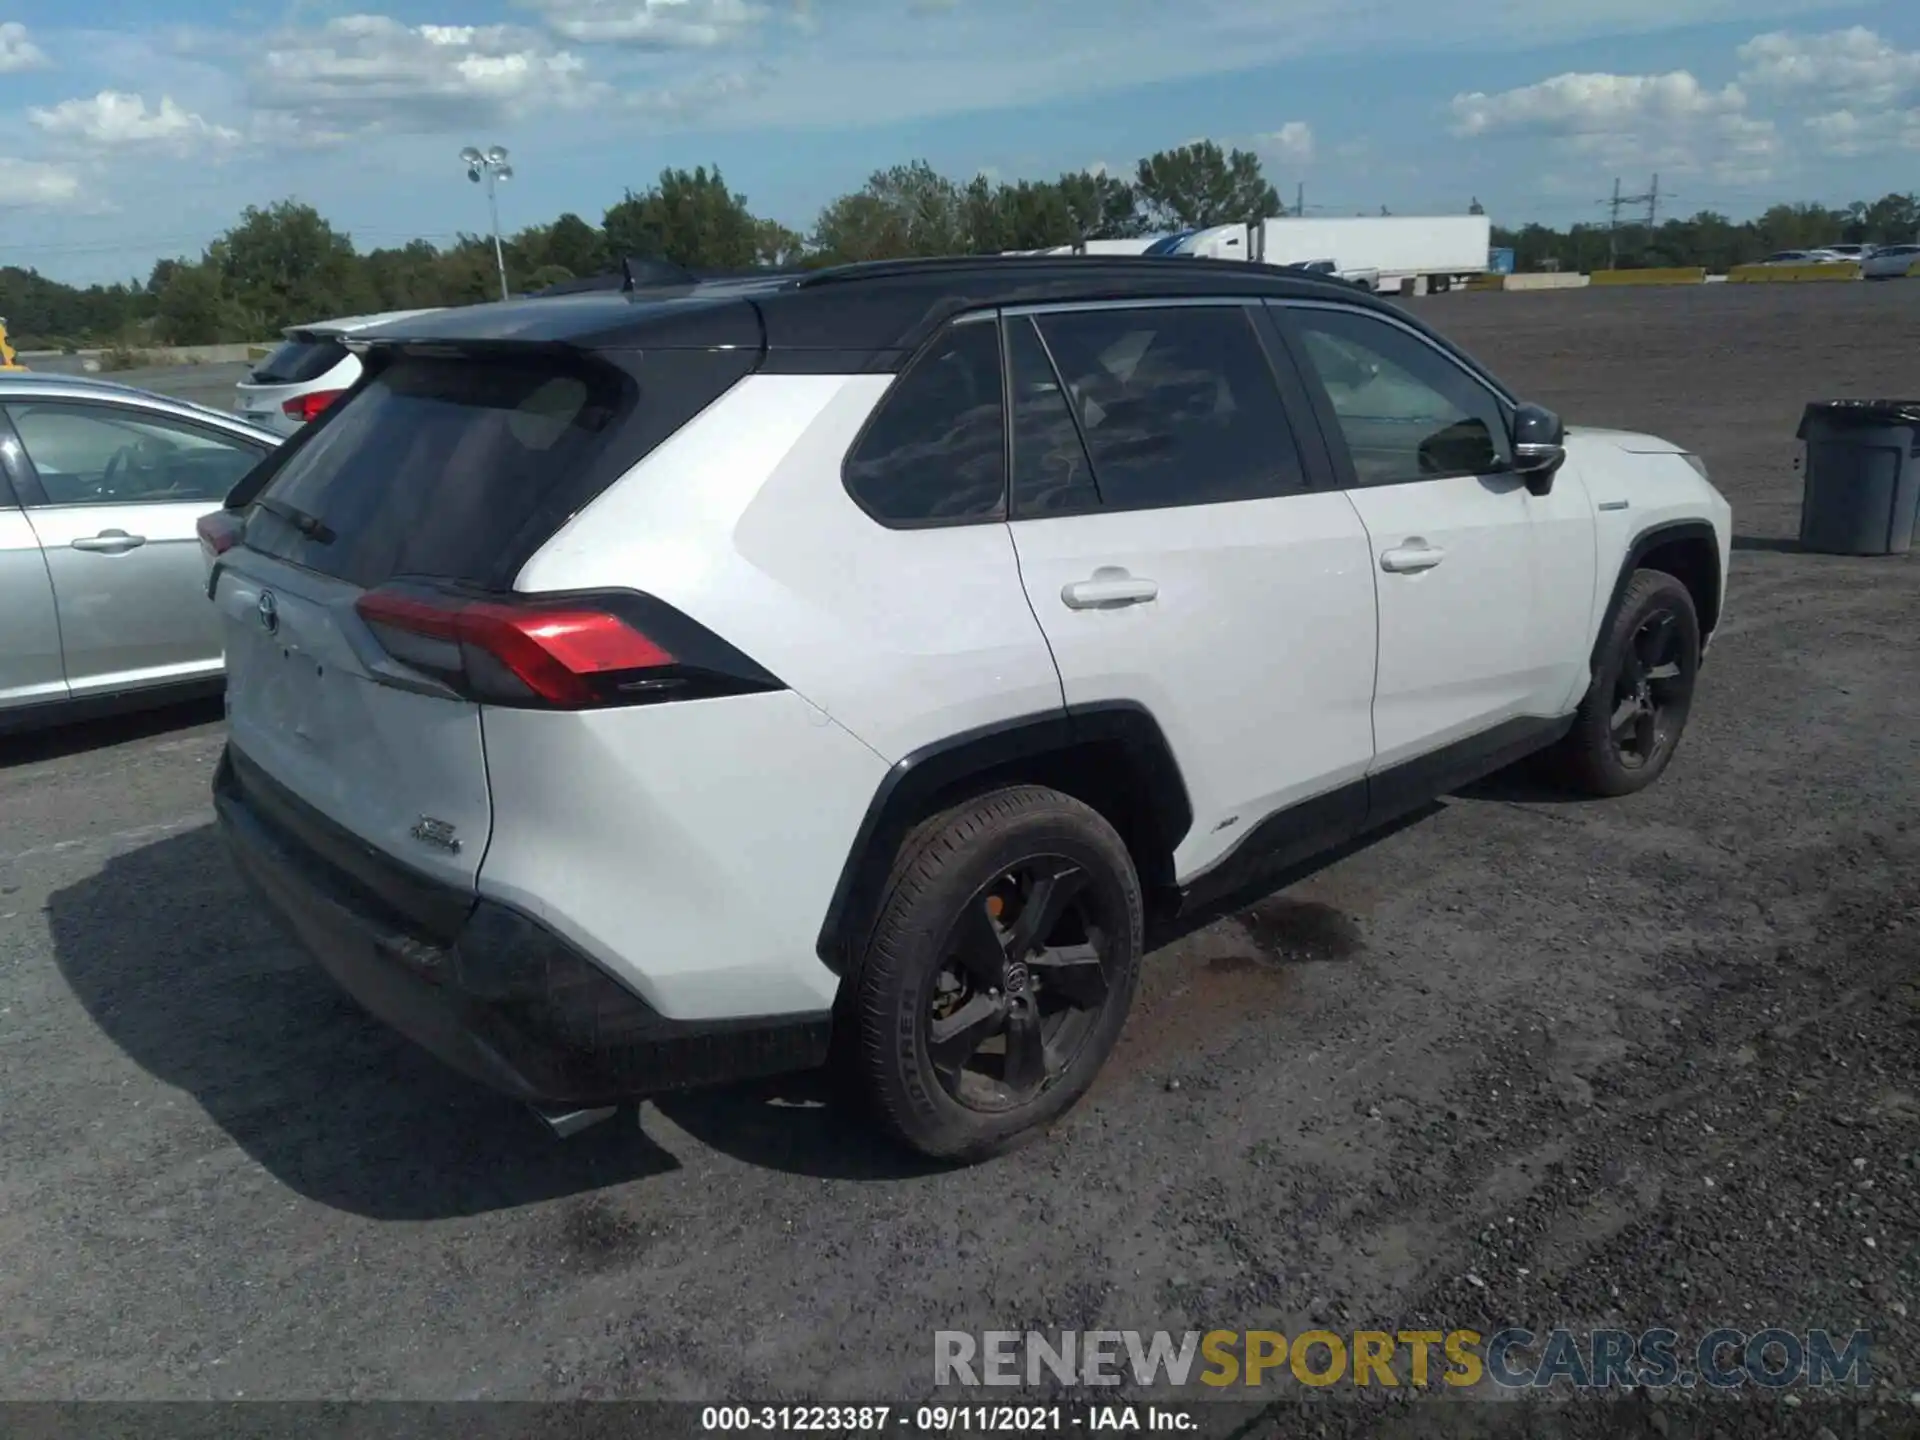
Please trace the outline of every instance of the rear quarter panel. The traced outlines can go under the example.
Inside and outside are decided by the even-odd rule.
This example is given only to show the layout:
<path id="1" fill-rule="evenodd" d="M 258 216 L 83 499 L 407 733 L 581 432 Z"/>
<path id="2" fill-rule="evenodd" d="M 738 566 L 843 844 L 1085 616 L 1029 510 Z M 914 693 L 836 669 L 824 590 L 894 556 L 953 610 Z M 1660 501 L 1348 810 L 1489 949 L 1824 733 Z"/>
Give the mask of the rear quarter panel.
<path id="1" fill-rule="evenodd" d="M 929 743 L 999 721 L 1063 708 L 1060 681 L 1044 636 L 1027 600 L 1009 527 L 997 522 L 911 530 L 888 529 L 863 513 L 841 485 L 841 462 L 892 376 L 752 376 L 702 413 L 569 523 L 522 569 L 516 588 L 533 591 L 609 586 L 639 589 L 665 600 L 744 651 L 890 762 Z"/>

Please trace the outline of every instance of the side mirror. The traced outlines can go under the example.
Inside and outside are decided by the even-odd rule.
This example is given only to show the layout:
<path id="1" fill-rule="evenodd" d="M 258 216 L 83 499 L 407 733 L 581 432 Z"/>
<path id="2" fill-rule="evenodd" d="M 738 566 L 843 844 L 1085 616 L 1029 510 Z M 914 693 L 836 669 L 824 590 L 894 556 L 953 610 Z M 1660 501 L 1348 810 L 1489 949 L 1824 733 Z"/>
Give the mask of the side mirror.
<path id="1" fill-rule="evenodd" d="M 1551 490 L 1554 475 L 1565 460 L 1564 425 L 1557 414 L 1538 405 L 1522 404 L 1515 412 L 1512 429 L 1514 473 L 1524 476 L 1530 493 L 1546 496 Z"/>

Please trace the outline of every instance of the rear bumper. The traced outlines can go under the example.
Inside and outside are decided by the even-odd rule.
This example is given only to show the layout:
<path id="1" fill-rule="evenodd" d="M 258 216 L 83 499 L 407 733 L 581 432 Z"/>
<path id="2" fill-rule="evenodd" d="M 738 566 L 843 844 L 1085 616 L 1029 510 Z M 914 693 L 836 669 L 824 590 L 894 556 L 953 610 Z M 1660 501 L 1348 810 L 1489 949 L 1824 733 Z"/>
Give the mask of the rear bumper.
<path id="1" fill-rule="evenodd" d="M 516 1099 L 547 1105 L 600 1105 L 661 1091 L 811 1068 L 826 1059 L 830 1025 L 828 1014 L 681 1023 L 661 1016 L 580 952 L 522 913 L 420 876 L 342 831 L 275 783 L 230 745 L 217 768 L 213 789 L 217 818 L 242 877 L 333 979 L 376 1017 L 466 1076 Z"/>

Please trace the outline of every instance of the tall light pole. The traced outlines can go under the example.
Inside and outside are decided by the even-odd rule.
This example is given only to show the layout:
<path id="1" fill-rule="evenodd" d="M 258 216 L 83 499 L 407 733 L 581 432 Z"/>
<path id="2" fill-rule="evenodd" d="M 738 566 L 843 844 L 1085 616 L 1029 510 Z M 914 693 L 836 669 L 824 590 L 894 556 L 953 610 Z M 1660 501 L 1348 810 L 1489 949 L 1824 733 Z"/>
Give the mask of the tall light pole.
<path id="1" fill-rule="evenodd" d="M 484 183 L 489 205 L 492 237 L 503 300 L 510 299 L 500 232 L 496 190 L 497 183 L 512 178 L 514 172 L 508 161 L 508 151 L 497 144 L 484 152 L 470 145 L 461 151 L 460 158 L 467 169 L 468 178 L 475 183 Z"/>

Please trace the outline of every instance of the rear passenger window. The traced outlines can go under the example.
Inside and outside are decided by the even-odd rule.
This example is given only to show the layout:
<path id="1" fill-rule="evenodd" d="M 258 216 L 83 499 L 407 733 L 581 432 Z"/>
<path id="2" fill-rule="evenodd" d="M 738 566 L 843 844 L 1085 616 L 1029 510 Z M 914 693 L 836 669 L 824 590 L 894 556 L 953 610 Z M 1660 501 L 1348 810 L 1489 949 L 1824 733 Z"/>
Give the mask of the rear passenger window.
<path id="1" fill-rule="evenodd" d="M 1012 396 L 1014 472 L 1013 476 L 1014 516 L 1027 518 L 1097 509 L 1101 500 L 1064 390 L 1030 318 L 1018 318 L 1008 321 L 1008 346 Z"/>
<path id="2" fill-rule="evenodd" d="M 1005 440 L 998 325 L 989 321 L 957 324 L 898 379 L 885 396 L 843 467 L 848 493 L 875 519 L 892 526 L 938 525 L 1002 519 L 1005 514 Z"/>
<path id="3" fill-rule="evenodd" d="M 1304 489 L 1302 465 L 1279 391 L 1247 311 L 1241 306 L 1191 306 L 1165 308 L 1117 308 L 1041 316 L 1038 327 L 1072 399 L 1104 509 L 1133 509 L 1229 502 L 1287 494 Z"/>

